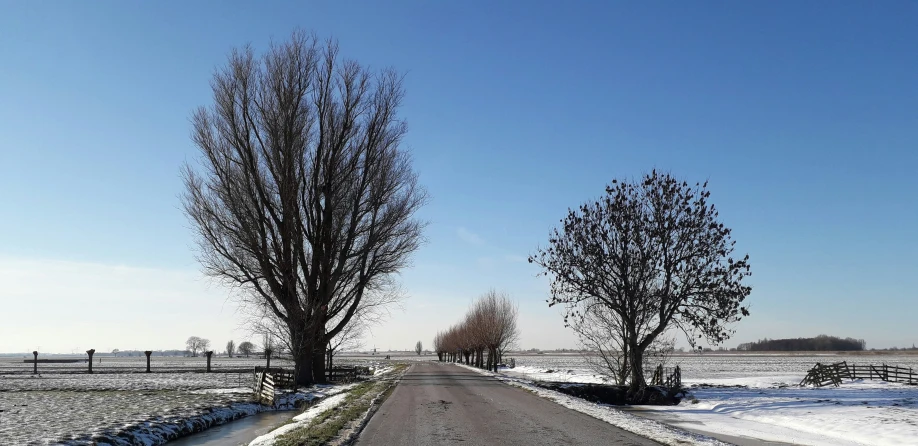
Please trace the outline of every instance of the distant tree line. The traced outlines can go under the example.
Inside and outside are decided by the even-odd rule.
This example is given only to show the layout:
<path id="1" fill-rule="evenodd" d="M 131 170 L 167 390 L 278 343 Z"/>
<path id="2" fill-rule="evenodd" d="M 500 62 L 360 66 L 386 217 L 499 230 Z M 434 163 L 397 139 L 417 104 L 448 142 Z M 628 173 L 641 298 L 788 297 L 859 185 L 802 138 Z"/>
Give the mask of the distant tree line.
<path id="1" fill-rule="evenodd" d="M 737 350 L 742 351 L 861 351 L 866 349 L 866 343 L 864 339 L 845 338 L 843 339 L 838 337 L 825 335 L 820 335 L 813 338 L 768 339 L 763 339 L 755 342 L 743 343 L 738 345 Z"/>
<path id="2" fill-rule="evenodd" d="M 492 290 L 477 299 L 469 309 L 462 321 L 446 330 L 437 333 L 433 341 L 433 348 L 437 355 L 439 361 L 460 362 L 489 370 L 497 371 L 503 354 L 515 343 L 519 336 L 519 330 L 517 324 L 518 306 L 505 294 Z M 415 350 L 419 355 L 423 345 L 418 341 Z"/>

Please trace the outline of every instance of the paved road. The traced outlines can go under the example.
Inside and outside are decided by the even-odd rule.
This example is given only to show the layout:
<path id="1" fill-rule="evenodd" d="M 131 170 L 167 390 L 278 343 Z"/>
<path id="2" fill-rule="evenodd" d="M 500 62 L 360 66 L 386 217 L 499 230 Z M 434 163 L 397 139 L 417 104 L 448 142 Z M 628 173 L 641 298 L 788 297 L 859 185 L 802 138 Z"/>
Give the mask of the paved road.
<path id="1" fill-rule="evenodd" d="M 357 441 L 359 446 L 406 445 L 436 445 L 456 443 L 464 445 L 500 446 L 505 445 L 523 446 L 534 445 L 613 445 L 658 446 L 656 442 L 624 431 L 592 417 L 566 408 L 558 404 L 521 389 L 504 384 L 497 380 L 454 365 L 430 363 L 413 365 L 390 396 L 371 419 Z"/>

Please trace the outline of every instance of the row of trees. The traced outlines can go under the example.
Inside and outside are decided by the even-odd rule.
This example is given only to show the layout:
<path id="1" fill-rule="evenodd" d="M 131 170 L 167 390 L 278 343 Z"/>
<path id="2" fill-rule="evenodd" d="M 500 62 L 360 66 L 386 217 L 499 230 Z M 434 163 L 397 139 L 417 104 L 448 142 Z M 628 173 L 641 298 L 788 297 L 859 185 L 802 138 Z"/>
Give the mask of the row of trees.
<path id="1" fill-rule="evenodd" d="M 207 339 L 196 336 L 190 336 L 186 341 L 186 351 L 193 356 L 197 356 L 199 352 L 202 353 L 207 352 L 211 345 L 211 341 Z M 255 351 L 255 345 L 247 340 L 238 345 L 238 352 L 247 357 Z M 226 345 L 226 352 L 229 357 L 233 357 L 237 350 L 237 346 L 233 340 L 229 340 Z M 265 344 L 266 348 L 270 349 L 270 344 Z"/>
<path id="2" fill-rule="evenodd" d="M 744 351 L 861 351 L 866 349 L 866 342 L 862 339 L 846 338 L 824 335 L 820 335 L 813 338 L 771 339 L 765 339 L 754 342 L 744 343 L 738 345 L 737 350 Z"/>
<path id="3" fill-rule="evenodd" d="M 462 362 L 495 371 L 500 363 L 503 353 L 518 340 L 519 330 L 517 325 L 518 307 L 507 295 L 491 290 L 476 300 L 470 308 L 462 321 L 446 330 L 436 334 L 433 341 L 433 347 L 440 361 Z M 420 350 L 420 341 L 416 347 Z"/>
<path id="4" fill-rule="evenodd" d="M 428 197 L 418 184 L 410 156 L 401 146 L 408 127 L 397 115 L 404 94 L 401 75 L 393 70 L 371 70 L 354 61 L 340 58 L 337 43 L 296 31 L 287 42 L 271 45 L 264 55 L 256 56 L 251 46 L 234 51 L 212 79 L 213 106 L 199 108 L 192 116 L 192 140 L 200 150 L 199 162 L 184 166 L 184 209 L 196 233 L 199 260 L 205 273 L 233 289 L 252 320 L 254 331 L 268 334 L 293 356 L 295 380 L 298 386 L 327 381 L 325 372 L 334 351 L 359 334 L 353 327 L 368 324 L 385 314 L 384 308 L 402 297 L 395 278 L 421 244 L 424 223 L 413 217 Z"/>

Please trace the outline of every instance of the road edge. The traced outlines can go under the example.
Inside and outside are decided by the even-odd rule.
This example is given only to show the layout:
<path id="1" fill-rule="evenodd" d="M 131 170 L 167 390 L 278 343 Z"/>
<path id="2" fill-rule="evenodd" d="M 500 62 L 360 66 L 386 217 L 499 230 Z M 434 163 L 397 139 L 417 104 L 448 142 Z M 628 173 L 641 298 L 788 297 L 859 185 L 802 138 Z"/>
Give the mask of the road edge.
<path id="1" fill-rule="evenodd" d="M 361 420 L 350 428 L 350 432 L 348 432 L 343 440 L 333 444 L 344 446 L 349 446 L 354 444 L 372 417 L 389 397 L 400 382 L 403 377 L 413 365 L 408 365 L 405 369 L 399 372 L 397 376 L 390 380 L 389 385 L 377 394 L 371 402 L 370 406 L 364 414 Z"/>
<path id="2" fill-rule="evenodd" d="M 688 431 L 657 421 L 636 416 L 625 412 L 611 406 L 594 403 L 559 392 L 543 388 L 532 384 L 532 380 L 512 377 L 463 364 L 451 363 L 452 364 L 488 376 L 495 378 L 505 384 L 526 390 L 538 396 L 552 401 L 566 408 L 591 416 L 623 430 L 659 443 L 670 446 L 698 445 L 703 446 L 732 446 L 731 444 L 712 437 Z"/>

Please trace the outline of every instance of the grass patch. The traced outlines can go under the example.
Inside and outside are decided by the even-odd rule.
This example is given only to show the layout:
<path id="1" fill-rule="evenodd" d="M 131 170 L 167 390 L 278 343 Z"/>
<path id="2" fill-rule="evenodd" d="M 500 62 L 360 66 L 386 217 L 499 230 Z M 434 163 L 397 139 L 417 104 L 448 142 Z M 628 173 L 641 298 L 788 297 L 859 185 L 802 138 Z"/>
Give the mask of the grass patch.
<path id="1" fill-rule="evenodd" d="M 342 403 L 337 406 L 319 414 L 306 426 L 283 435 L 276 440 L 275 445 L 280 446 L 317 446 L 324 445 L 338 436 L 341 430 L 364 415 L 370 407 L 373 400 L 377 395 L 381 395 L 380 401 L 384 401 L 395 388 L 388 381 L 369 381 L 358 384 L 350 390 Z M 407 367 L 404 365 L 396 365 L 394 372 L 400 373 Z"/>

